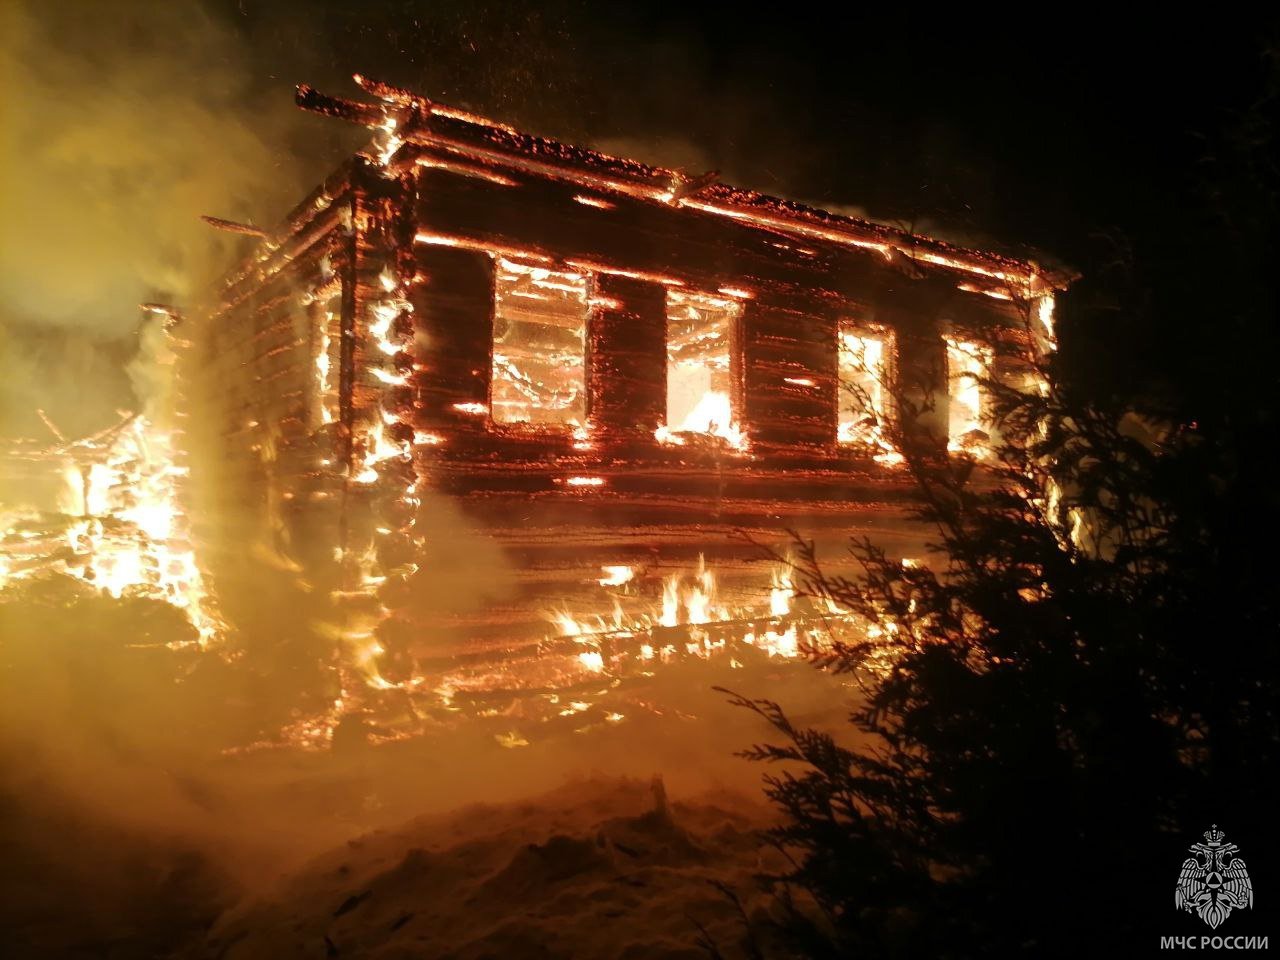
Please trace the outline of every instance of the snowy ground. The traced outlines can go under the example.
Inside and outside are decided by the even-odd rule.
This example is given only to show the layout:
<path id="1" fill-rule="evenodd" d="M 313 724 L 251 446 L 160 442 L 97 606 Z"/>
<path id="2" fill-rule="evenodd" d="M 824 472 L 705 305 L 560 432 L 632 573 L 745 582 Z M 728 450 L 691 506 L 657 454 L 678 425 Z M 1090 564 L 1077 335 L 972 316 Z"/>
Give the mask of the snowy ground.
<path id="1" fill-rule="evenodd" d="M 416 819 L 401 827 L 358 837 L 306 865 L 269 894 L 257 896 L 227 911 L 188 956 L 241 960 L 295 957 L 531 957 L 615 958 L 706 957 L 698 938 L 708 937 L 733 956 L 744 929 L 735 904 L 712 880 L 740 892 L 749 909 L 762 908 L 767 899 L 754 892 L 751 875 L 762 867 L 762 854 L 755 832 L 769 817 L 759 800 L 725 790 L 669 800 L 660 784 L 607 778 L 573 782 L 528 801 L 466 807 L 452 813 Z"/>
<path id="2" fill-rule="evenodd" d="M 4 957 L 146 958 L 363 957 L 616 957 L 703 956 L 700 930 L 731 957 L 744 929 L 734 903 L 712 880 L 738 893 L 749 911 L 767 907 L 750 878 L 768 863 L 754 832 L 771 816 L 759 789 L 763 770 L 733 754 L 773 735 L 755 715 L 729 705 L 715 686 L 777 699 L 799 723 L 841 728 L 853 689 L 803 663 L 770 661 L 735 670 L 724 661 L 675 665 L 643 685 L 621 687 L 593 697 L 590 708 L 530 711 L 516 702 L 488 717 L 450 717 L 419 737 L 376 745 L 348 741 L 328 751 L 227 751 L 221 746 L 247 709 L 235 697 L 196 697 L 190 684 L 176 684 L 167 648 L 136 641 L 164 633 L 141 611 L 107 603 L 69 620 L 55 603 L 44 620 L 28 613 L 6 637 L 0 684 L 0 951 Z M 660 776 L 666 805 L 651 787 Z"/>
<path id="3" fill-rule="evenodd" d="M 317 799 L 332 812 L 338 794 L 347 796 L 344 816 L 356 834 L 316 857 L 282 872 L 267 888 L 255 886 L 182 956 L 193 958 L 361 957 L 578 958 L 706 957 L 708 938 L 727 957 L 743 956 L 744 921 L 726 888 L 738 896 L 748 914 L 770 907 L 752 876 L 781 866 L 756 834 L 773 816 L 760 791 L 761 770 L 733 753 L 771 735 L 756 716 L 728 705 L 714 684 L 765 693 L 791 705 L 798 722 L 838 726 L 850 700 L 849 688 L 803 664 L 775 664 L 758 673 L 699 663 L 675 669 L 646 690 L 551 724 L 523 725 L 509 717 L 465 725 L 450 733 L 369 750 L 348 773 L 347 783 L 296 805 L 300 818 L 318 815 Z M 601 722 L 598 714 L 625 712 L 622 722 Z M 361 832 L 356 824 L 379 824 Z"/>

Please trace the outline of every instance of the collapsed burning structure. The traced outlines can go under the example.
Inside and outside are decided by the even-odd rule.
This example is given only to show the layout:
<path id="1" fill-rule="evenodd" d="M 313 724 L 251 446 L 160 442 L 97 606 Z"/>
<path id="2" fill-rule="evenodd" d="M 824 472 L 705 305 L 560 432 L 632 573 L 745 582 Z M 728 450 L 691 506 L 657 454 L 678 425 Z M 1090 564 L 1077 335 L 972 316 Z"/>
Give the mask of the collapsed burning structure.
<path id="1" fill-rule="evenodd" d="M 126 594 L 163 601 L 180 610 L 195 632 L 191 642 L 203 649 L 216 638 L 222 626 L 206 591 L 182 503 L 181 487 L 188 472 L 187 454 L 167 396 L 146 396 L 142 412 L 117 411 L 117 422 L 92 434 L 69 439 L 43 411 L 37 411 L 50 439 L 12 438 L 0 454 L 0 483 L 17 506 L 0 504 L 0 588 L 53 573 L 68 576 L 118 599 Z M 169 306 L 143 303 L 144 320 L 139 330 L 139 354 L 162 382 L 174 360 L 169 329 L 181 319 Z"/>
<path id="2" fill-rule="evenodd" d="M 255 235 L 255 250 L 225 281 L 215 310 L 192 324 L 187 391 L 214 441 L 221 500 L 259 504 L 250 520 L 307 590 L 328 597 L 325 630 L 344 651 L 349 688 L 424 686 L 448 698 L 490 688 L 541 687 L 640 668 L 665 658 L 728 649 L 731 656 L 789 653 L 835 611 L 801 610 L 788 575 L 759 549 L 787 543 L 789 530 L 832 543 L 871 530 L 909 557 L 922 548 L 900 511 L 908 490 L 891 437 L 904 435 L 979 451 L 986 438 L 981 376 L 1022 377 L 999 344 L 1052 336 L 1053 294 L 1061 281 L 1027 262 L 956 246 L 721 184 L 714 174 L 693 176 L 543 139 L 357 76 L 376 103 L 345 101 L 299 87 L 300 107 L 373 129 L 373 147 L 347 162 L 270 233 L 216 222 Z M 498 546 L 509 570 L 505 590 L 482 605 L 414 602 L 441 571 L 423 566 L 423 547 L 450 566 L 466 562 L 432 539 L 431 504 L 447 502 L 468 535 Z M 209 557 L 222 610 L 234 623 L 238 597 L 253 594 L 257 573 L 240 559 Z M 898 411 L 893 396 L 919 400 Z M 201 524 L 225 523 L 213 510 Z"/>

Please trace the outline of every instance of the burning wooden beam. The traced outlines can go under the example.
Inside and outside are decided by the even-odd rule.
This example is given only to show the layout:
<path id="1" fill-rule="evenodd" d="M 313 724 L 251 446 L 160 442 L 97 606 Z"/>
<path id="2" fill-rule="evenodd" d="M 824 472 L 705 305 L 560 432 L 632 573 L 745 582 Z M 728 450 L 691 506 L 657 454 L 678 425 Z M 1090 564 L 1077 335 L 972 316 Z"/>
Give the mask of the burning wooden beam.
<path id="1" fill-rule="evenodd" d="M 44 410 L 37 408 L 36 412 L 39 418 L 60 443 L 67 443 L 66 438 L 54 423 L 46 414 Z"/>
<path id="2" fill-rule="evenodd" d="M 719 180 L 720 175 L 719 171 L 709 171 L 695 178 L 687 178 L 683 173 L 673 177 L 670 192 L 670 203 L 676 203 L 687 198 L 692 198 Z"/>
<path id="3" fill-rule="evenodd" d="M 380 127 L 385 121 L 384 107 L 330 96 L 321 93 L 306 83 L 297 85 L 295 97 L 295 103 L 301 108 L 325 116 L 344 120 L 368 127 Z"/>
<path id="4" fill-rule="evenodd" d="M 253 225 L 202 214 L 201 219 L 207 224 L 219 230 L 257 238 L 264 239 L 268 236 L 266 231 Z"/>
<path id="5" fill-rule="evenodd" d="M 155 302 L 145 302 L 138 305 L 144 314 L 164 317 L 163 324 L 166 330 L 170 329 L 180 323 L 184 318 L 182 313 L 171 305 Z"/>
<path id="6" fill-rule="evenodd" d="M 426 98 L 399 87 L 370 78 L 357 72 L 353 77 L 354 82 L 364 91 L 382 100 L 402 106 L 411 106 L 430 107 L 430 101 Z"/>

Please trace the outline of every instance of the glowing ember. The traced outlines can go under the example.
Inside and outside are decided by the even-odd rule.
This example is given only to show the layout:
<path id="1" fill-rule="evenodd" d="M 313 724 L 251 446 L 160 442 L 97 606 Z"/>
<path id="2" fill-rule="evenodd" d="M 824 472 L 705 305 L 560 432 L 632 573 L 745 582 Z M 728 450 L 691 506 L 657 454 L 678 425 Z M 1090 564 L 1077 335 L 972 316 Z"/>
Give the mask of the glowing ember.
<path id="1" fill-rule="evenodd" d="M 659 283 L 671 287 L 684 287 L 684 281 L 674 277 L 641 270 L 623 268 L 608 264 L 593 261 L 569 260 L 568 265 L 576 269 L 591 273 L 607 274 Z"/>
<path id="2" fill-rule="evenodd" d="M 607 565 L 600 568 L 603 575 L 597 582 L 603 586 L 620 586 L 633 580 L 635 572 L 632 567 L 625 565 Z"/>
<path id="3" fill-rule="evenodd" d="M 498 255 L 511 257 L 517 260 L 550 264 L 554 262 L 552 258 L 537 251 L 503 246 L 481 242 L 462 237 L 438 234 L 418 233 L 415 237 L 415 242 L 471 250 L 491 255 Z"/>
<path id="4" fill-rule="evenodd" d="M 401 374 L 392 373 L 382 368 L 376 367 L 370 367 L 370 373 L 385 384 L 392 385 L 405 385 L 408 381 L 408 376 Z"/>
<path id="5" fill-rule="evenodd" d="M 519 185 L 517 181 L 486 168 L 473 165 L 447 161 L 432 157 L 418 157 L 415 162 L 417 166 L 444 170 L 467 177 L 486 181 L 497 185 L 510 187 Z"/>

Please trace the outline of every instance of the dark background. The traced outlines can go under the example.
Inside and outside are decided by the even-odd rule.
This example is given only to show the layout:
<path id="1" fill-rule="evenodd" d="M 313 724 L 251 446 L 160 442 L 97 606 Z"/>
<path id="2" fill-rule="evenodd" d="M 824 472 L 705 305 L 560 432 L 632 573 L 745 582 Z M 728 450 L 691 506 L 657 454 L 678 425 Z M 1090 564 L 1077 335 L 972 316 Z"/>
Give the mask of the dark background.
<path id="1" fill-rule="evenodd" d="M 629 140 L 655 158 L 677 163 L 691 154 L 749 187 L 826 205 L 861 207 L 872 215 L 1009 245 L 1028 244 L 1072 263 L 1087 259 L 1091 233 L 1118 227 L 1155 256 L 1185 217 L 1184 197 L 1210 134 L 1261 94 L 1276 24 L 1246 17 L 1153 17 L 1130 22 L 1077 12 L 1050 23 L 1033 23 L 1030 12 L 992 16 L 983 7 L 953 18 L 905 6 L 899 15 L 787 5 L 761 10 L 713 5 L 546 3 L 532 5 L 385 1 L 295 3 L 221 0 L 213 7 L 247 40 L 256 87 L 278 84 L 283 97 L 295 81 L 306 81 L 343 96 L 356 92 L 347 78 L 357 70 L 560 139 L 591 142 Z"/>
<path id="2" fill-rule="evenodd" d="M 1105 298 L 1122 301 L 1100 340 L 1091 330 L 1081 356 L 1096 389 L 1186 390 L 1197 373 L 1185 365 L 1188 344 L 1214 323 L 1211 289 L 1240 263 L 1219 239 L 1213 180 L 1241 176 L 1223 169 L 1223 143 L 1249 137 L 1245 115 L 1276 91 L 1277 27 L 1276 17 L 1158 15 L 1122 19 L 1113 11 L 966 8 L 943 14 L 907 6 L 862 5 L 839 10 L 794 4 L 767 7 L 664 4 L 384 2 L 294 4 L 256 0 L 222 0 L 213 8 L 245 40 L 253 88 L 284 97 L 298 80 L 339 95 L 356 95 L 348 75 L 357 70 L 538 133 L 696 172 L 717 168 L 729 182 L 947 238 L 1065 265 L 1086 276 L 1076 300 L 1097 296 L 1100 275 L 1122 260 L 1125 274 L 1120 293 L 1109 278 Z M 364 132 L 318 118 L 281 148 L 305 155 L 315 179 L 363 140 Z"/>
<path id="3" fill-rule="evenodd" d="M 201 213 L 271 225 L 369 137 L 366 129 L 300 112 L 292 104 L 294 85 L 305 81 L 332 95 L 360 97 L 349 76 L 358 71 L 543 135 L 689 171 L 719 170 L 728 182 L 949 239 L 1066 265 L 1085 277 L 1074 296 L 1089 298 L 1117 258 L 1131 271 L 1119 310 L 1083 348 L 1077 371 L 1098 367 L 1094 386 L 1191 384 L 1187 345 L 1216 324 L 1213 288 L 1258 273 L 1221 234 L 1219 185 L 1244 183 L 1249 171 L 1226 169 L 1224 144 L 1250 138 L 1255 105 L 1277 91 L 1277 17 L 1243 16 L 1117 18 L 1078 10 L 959 8 L 944 13 L 882 4 L 844 7 L 591 3 L 569 0 L 524 4 L 486 0 L 175 0 L 161 5 L 139 0 L 20 0 L 4 5 L 0 65 L 23 94 L 6 105 L 3 182 L 10 220 L 0 271 L 12 295 L 0 314 L 9 335 L 0 352 L 9 375 L 0 385 L 0 436 L 45 436 L 33 410 L 44 409 L 72 435 L 104 428 L 118 408 L 143 409 L 146 399 L 124 370 L 136 346 L 137 302 L 162 300 L 194 313 L 243 244 L 202 225 Z"/>

